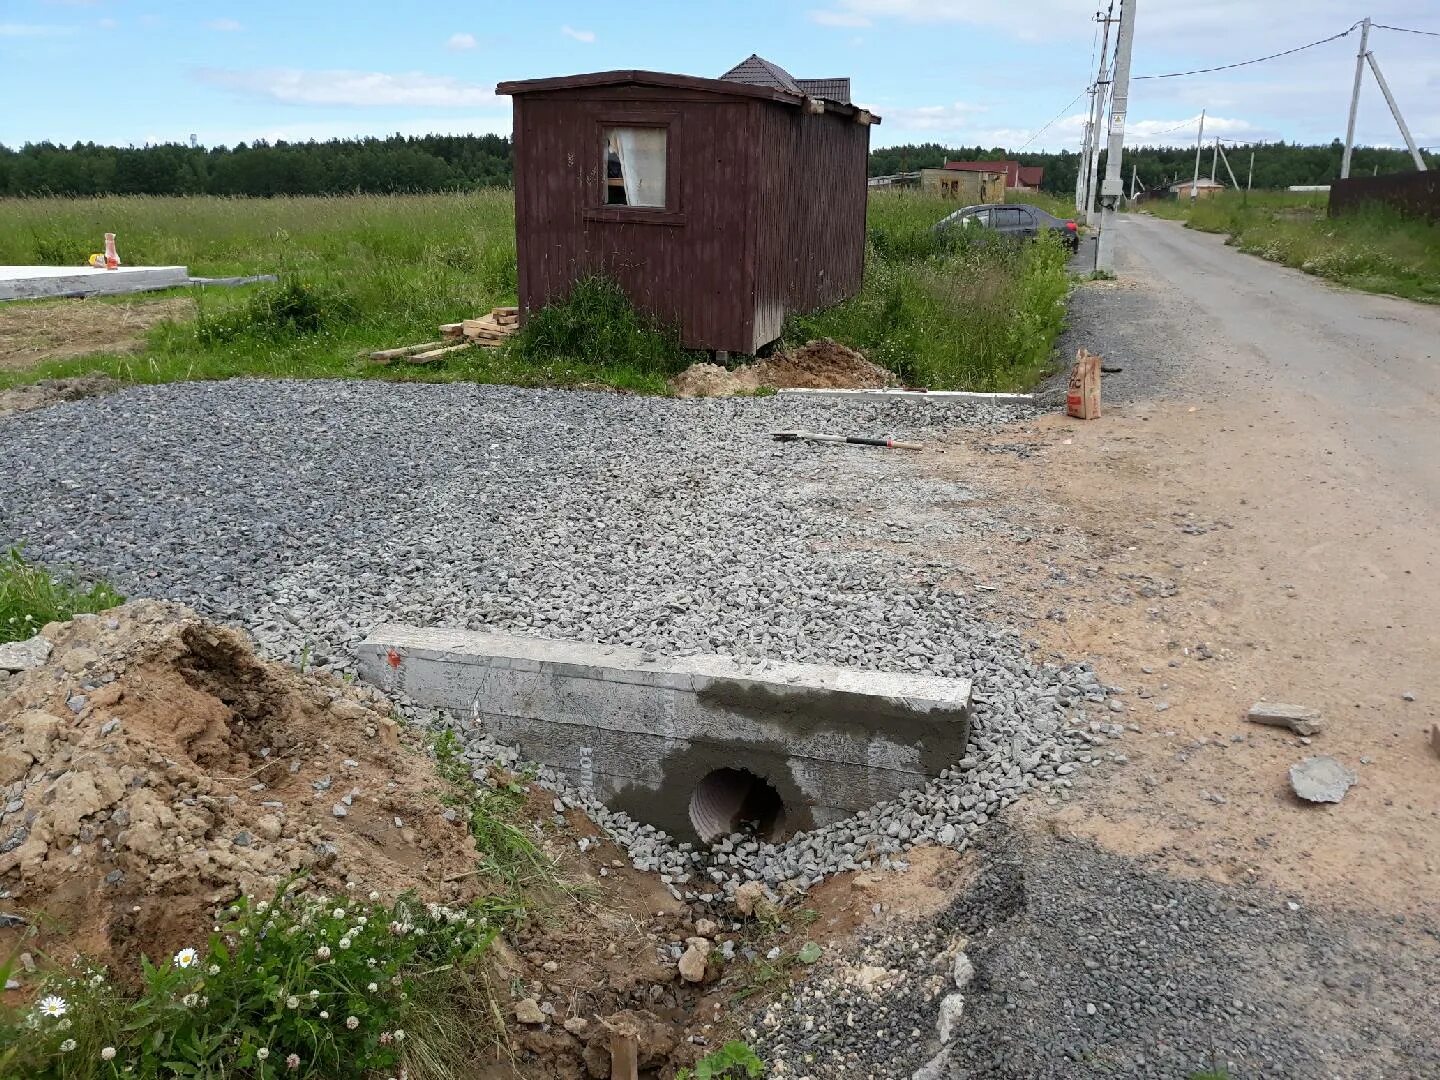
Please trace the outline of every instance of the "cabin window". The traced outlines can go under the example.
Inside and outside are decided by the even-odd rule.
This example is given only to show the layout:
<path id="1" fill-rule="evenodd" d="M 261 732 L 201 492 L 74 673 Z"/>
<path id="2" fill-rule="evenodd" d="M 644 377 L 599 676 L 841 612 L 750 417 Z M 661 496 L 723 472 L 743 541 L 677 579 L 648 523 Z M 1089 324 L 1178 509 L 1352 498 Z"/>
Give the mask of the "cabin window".
<path id="1" fill-rule="evenodd" d="M 603 168 L 606 205 L 657 208 L 664 209 L 666 203 L 667 128 L 655 126 L 635 127 L 613 127 L 604 129 Z"/>

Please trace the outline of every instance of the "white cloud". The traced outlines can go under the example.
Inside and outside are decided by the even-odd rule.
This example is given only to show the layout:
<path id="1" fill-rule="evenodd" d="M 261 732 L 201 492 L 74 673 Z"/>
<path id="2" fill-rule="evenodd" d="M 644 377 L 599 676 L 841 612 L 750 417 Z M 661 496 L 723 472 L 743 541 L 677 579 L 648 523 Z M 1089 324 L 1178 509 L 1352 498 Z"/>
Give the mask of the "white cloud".
<path id="1" fill-rule="evenodd" d="M 458 32 L 450 36 L 446 43 L 446 48 L 452 51 L 463 51 L 475 49 L 478 45 L 478 41 L 474 34 L 466 32 Z"/>
<path id="2" fill-rule="evenodd" d="M 199 81 L 242 95 L 293 105 L 374 107 L 379 106 L 442 107 L 471 107 L 493 105 L 498 101 L 491 88 L 444 76 L 434 76 L 416 72 L 397 74 L 343 70 L 264 69 L 256 70 L 207 69 L 194 72 Z"/>
<path id="3" fill-rule="evenodd" d="M 840 28 L 864 28 L 872 25 L 872 20 L 867 16 L 858 12 L 812 9 L 806 13 L 809 20 L 821 26 Z"/>
<path id="4" fill-rule="evenodd" d="M 242 31 L 243 27 L 240 22 L 232 18 L 218 18 L 209 21 L 205 24 L 207 28 L 217 32 L 230 33 Z"/>
<path id="5" fill-rule="evenodd" d="M 596 39 L 596 35 L 593 31 L 574 28 L 568 25 L 564 25 L 559 29 L 562 34 L 575 40 L 587 44 L 594 43 Z"/>
<path id="6" fill-rule="evenodd" d="M 937 132 L 954 133 L 954 141 L 971 142 L 961 134 L 974 125 L 976 115 L 987 111 L 985 106 L 962 102 L 955 102 L 950 104 L 922 106 L 893 106 L 865 105 L 861 106 L 883 117 L 883 126 L 909 132 Z"/>
<path id="7" fill-rule="evenodd" d="M 5 23 L 0 23 L 0 38 L 31 38 L 64 36 L 73 32 L 70 28 L 58 26 L 33 24 Z"/>
<path id="8" fill-rule="evenodd" d="M 110 30 L 116 29 L 119 25 L 118 19 L 108 17 L 99 19 L 97 24 L 101 29 Z"/>

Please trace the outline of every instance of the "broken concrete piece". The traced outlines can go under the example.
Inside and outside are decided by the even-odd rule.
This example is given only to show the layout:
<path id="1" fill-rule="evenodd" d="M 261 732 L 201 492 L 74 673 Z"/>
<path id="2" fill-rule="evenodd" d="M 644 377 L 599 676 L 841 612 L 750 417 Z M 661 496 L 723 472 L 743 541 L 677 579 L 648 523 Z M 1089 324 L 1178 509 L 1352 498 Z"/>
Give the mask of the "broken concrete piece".
<path id="1" fill-rule="evenodd" d="M 1258 702 L 1250 708 L 1247 718 L 1250 722 L 1271 726 L 1283 727 L 1300 736 L 1313 736 L 1321 731 L 1321 717 L 1318 711 L 1307 707 L 1286 703 Z"/>
<path id="2" fill-rule="evenodd" d="M 1339 803 L 1358 776 L 1333 757 L 1321 755 L 1307 758 L 1290 767 L 1290 777 L 1293 790 L 1300 798 L 1313 802 Z"/>
<path id="3" fill-rule="evenodd" d="M 51 643 L 43 637 L 38 635 L 27 640 L 0 644 L 0 672 L 18 672 L 40 667 L 48 658 L 51 651 Z"/>
<path id="4" fill-rule="evenodd" d="M 540 1025 L 545 1023 L 547 1018 L 534 998 L 523 998 L 515 1004 L 515 1014 L 518 1022 L 528 1025 Z"/>
<path id="5" fill-rule="evenodd" d="M 965 999 L 963 994 L 957 992 L 946 995 L 941 1001 L 937 1021 L 937 1026 L 939 1039 L 942 1044 L 950 1042 L 963 1013 Z"/>

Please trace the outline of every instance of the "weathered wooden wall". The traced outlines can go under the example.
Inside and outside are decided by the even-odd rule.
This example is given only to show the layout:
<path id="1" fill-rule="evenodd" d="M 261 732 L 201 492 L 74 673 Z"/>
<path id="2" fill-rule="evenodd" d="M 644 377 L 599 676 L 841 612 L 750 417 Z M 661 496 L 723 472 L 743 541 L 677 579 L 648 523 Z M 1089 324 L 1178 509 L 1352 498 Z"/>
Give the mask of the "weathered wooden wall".
<path id="1" fill-rule="evenodd" d="M 841 113 L 808 114 L 800 106 L 711 91 L 615 84 L 516 94 L 514 135 L 517 243 L 521 308 L 527 313 L 567 294 L 574 280 L 599 272 L 615 278 L 640 309 L 677 328 L 686 347 L 749 354 L 778 337 L 786 312 L 814 310 L 857 292 L 863 268 L 868 127 Z M 666 211 L 600 207 L 601 130 L 625 122 L 669 124 Z"/>
<path id="2" fill-rule="evenodd" d="M 1329 215 L 1336 216 L 1352 213 L 1367 204 L 1378 203 L 1390 206 L 1406 215 L 1440 222 L 1440 172 L 1430 171 L 1424 172 L 1416 171 L 1370 177 L 1355 177 L 1332 181 L 1329 199 Z"/>

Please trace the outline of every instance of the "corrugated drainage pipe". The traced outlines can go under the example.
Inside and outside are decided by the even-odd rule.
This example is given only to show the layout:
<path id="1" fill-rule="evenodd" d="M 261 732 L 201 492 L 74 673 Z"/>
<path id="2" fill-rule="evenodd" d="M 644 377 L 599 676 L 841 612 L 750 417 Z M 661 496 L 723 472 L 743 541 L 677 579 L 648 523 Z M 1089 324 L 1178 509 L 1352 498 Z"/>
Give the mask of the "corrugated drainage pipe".
<path id="1" fill-rule="evenodd" d="M 691 824 L 702 843 L 710 843 L 735 833 L 746 833 L 768 841 L 780 840 L 784 832 L 786 815 L 783 801 L 773 786 L 765 779 L 744 769 L 724 767 L 709 772 L 696 787 L 690 799 L 688 811 Z"/>

